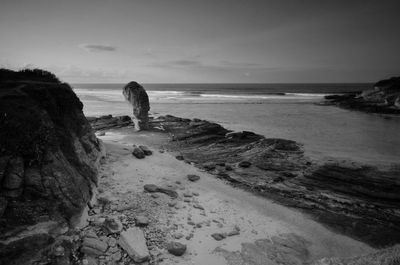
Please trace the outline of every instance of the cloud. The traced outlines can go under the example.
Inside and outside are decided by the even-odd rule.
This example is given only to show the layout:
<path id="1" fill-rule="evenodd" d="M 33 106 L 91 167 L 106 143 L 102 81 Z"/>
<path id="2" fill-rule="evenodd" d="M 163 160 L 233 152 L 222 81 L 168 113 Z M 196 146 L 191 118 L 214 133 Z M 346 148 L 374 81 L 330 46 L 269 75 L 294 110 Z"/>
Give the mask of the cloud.
<path id="1" fill-rule="evenodd" d="M 95 44 L 80 44 L 79 46 L 80 48 L 85 50 L 89 52 L 112 52 L 117 50 L 117 47 L 109 45 Z"/>

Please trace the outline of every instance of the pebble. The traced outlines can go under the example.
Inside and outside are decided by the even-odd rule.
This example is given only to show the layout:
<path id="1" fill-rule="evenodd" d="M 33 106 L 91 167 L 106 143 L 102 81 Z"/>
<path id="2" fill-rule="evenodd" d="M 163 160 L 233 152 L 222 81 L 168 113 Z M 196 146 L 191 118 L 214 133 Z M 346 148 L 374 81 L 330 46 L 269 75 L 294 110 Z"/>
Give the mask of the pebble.
<path id="1" fill-rule="evenodd" d="M 178 160 L 182 161 L 183 159 L 184 161 L 184 157 L 181 155 L 177 155 L 175 158 Z"/>
<path id="2" fill-rule="evenodd" d="M 210 236 L 213 237 L 215 240 L 220 241 L 226 238 L 226 235 L 221 233 L 215 233 Z"/>
<path id="3" fill-rule="evenodd" d="M 192 201 L 188 198 L 185 198 L 183 201 L 187 203 L 190 203 Z"/>
<path id="4" fill-rule="evenodd" d="M 172 235 L 174 236 L 173 237 L 176 239 L 180 239 L 185 236 L 181 233 L 176 233 Z"/>
<path id="5" fill-rule="evenodd" d="M 194 204 L 193 207 L 194 208 L 202 210 L 204 210 L 204 206 L 203 208 L 202 206 L 198 204 Z"/>
<path id="6" fill-rule="evenodd" d="M 192 174 L 188 174 L 190 175 L 187 175 L 188 180 L 194 182 L 199 180 L 200 178 L 200 176 Z"/>
<path id="7" fill-rule="evenodd" d="M 156 193 L 152 193 L 151 196 L 153 198 L 159 198 L 160 196 L 160 195 Z"/>
<path id="8" fill-rule="evenodd" d="M 241 161 L 238 165 L 238 166 L 243 168 L 247 168 L 251 166 L 251 162 L 247 161 Z"/>
<path id="9" fill-rule="evenodd" d="M 199 196 L 199 193 L 197 192 L 192 192 L 192 195 L 195 196 Z"/>
<path id="10" fill-rule="evenodd" d="M 189 197 L 189 198 L 194 196 L 190 193 L 184 193 L 183 196 L 185 197 Z"/>
<path id="11" fill-rule="evenodd" d="M 171 207 L 175 207 L 177 205 L 177 201 L 170 201 L 169 203 L 168 201 L 168 206 Z"/>
<path id="12" fill-rule="evenodd" d="M 142 216 L 140 215 L 135 217 L 135 222 L 137 226 L 147 226 L 149 224 L 149 220 L 146 216 Z"/>

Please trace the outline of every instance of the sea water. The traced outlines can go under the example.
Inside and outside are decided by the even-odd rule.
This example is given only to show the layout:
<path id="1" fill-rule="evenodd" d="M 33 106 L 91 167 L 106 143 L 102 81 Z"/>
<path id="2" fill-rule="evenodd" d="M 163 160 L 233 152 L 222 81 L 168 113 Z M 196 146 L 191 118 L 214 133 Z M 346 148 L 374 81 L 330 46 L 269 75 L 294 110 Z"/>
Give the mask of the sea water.
<path id="1" fill-rule="evenodd" d="M 372 84 L 143 84 L 149 95 L 152 114 L 158 115 L 172 114 L 179 117 L 204 119 L 216 122 L 231 130 L 240 131 L 244 130 L 253 131 L 269 138 L 282 138 L 295 140 L 303 144 L 307 155 L 314 159 L 340 159 L 379 165 L 386 165 L 400 162 L 400 117 L 390 117 L 347 110 L 332 106 L 318 105 L 326 94 L 359 91 L 370 88 Z M 75 84 L 74 90 L 84 104 L 84 112 L 86 116 L 98 116 L 107 114 L 118 115 L 131 115 L 133 109 L 125 101 L 122 94 L 123 84 Z"/>

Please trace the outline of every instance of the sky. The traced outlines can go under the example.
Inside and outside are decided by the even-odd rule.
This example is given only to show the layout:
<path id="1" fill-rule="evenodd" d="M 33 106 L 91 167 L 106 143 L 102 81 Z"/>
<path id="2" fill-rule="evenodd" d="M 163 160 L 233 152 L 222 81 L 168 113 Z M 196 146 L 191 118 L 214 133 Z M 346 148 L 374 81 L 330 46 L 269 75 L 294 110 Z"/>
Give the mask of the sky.
<path id="1" fill-rule="evenodd" d="M 318 83 L 341 82 L 372 82 L 400 74 L 400 1 L 382 0 L 337 0 L 333 1 L 317 0 L 135 0 L 0 0 L 0 67 L 16 69 L 39 67 L 53 72 L 64 81 L 74 83 L 123 83 L 132 80 L 145 83 Z"/>

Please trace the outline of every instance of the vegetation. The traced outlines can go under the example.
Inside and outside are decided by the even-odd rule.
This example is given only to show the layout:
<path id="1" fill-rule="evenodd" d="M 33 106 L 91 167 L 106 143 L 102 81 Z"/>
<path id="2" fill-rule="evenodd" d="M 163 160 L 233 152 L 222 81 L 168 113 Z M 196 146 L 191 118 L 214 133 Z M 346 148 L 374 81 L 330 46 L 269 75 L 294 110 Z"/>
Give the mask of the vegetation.
<path id="1" fill-rule="evenodd" d="M 51 72 L 40 69 L 34 68 L 36 69 L 25 69 L 18 71 L 9 70 L 9 69 L 0 68 L 0 83 L 2 82 L 25 81 L 38 82 L 57 83 L 61 83 L 59 79 L 52 73 Z"/>

